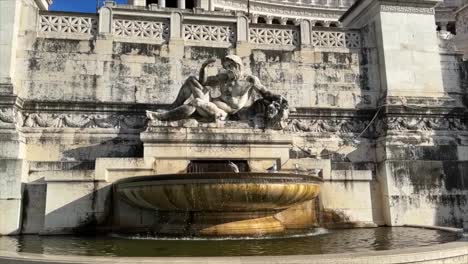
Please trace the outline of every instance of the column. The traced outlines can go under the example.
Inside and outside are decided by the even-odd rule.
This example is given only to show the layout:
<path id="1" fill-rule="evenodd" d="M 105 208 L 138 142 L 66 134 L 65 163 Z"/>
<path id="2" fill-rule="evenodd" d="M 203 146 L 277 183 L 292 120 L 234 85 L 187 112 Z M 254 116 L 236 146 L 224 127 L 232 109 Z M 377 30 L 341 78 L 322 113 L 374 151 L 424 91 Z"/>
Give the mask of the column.
<path id="1" fill-rule="evenodd" d="M 447 26 L 448 22 L 446 21 L 441 21 L 443 22 L 439 22 L 440 27 L 440 31 L 447 31 Z"/>
<path id="2" fill-rule="evenodd" d="M 266 18 L 265 19 L 267 24 L 272 24 L 273 18 L 272 16 L 266 16 Z"/>
<path id="3" fill-rule="evenodd" d="M 159 8 L 165 8 L 166 6 L 166 0 L 158 0 L 158 4 Z"/>
<path id="4" fill-rule="evenodd" d="M 211 10 L 210 9 L 210 1 L 208 0 L 198 0 L 197 3 L 197 7 L 198 7 L 207 11 Z"/>
<path id="5" fill-rule="evenodd" d="M 128 3 L 129 5 L 140 6 L 146 6 L 146 0 L 129 0 Z"/>
<path id="6" fill-rule="evenodd" d="M 287 25 L 288 18 L 283 17 L 281 18 L 280 19 L 280 24 L 283 25 Z"/>
<path id="7" fill-rule="evenodd" d="M 181 9 L 186 9 L 185 0 L 178 0 L 178 8 Z"/>
<path id="8" fill-rule="evenodd" d="M 257 14 L 252 14 L 250 15 L 251 23 L 257 24 L 255 23 L 259 23 L 258 22 L 259 15 Z"/>

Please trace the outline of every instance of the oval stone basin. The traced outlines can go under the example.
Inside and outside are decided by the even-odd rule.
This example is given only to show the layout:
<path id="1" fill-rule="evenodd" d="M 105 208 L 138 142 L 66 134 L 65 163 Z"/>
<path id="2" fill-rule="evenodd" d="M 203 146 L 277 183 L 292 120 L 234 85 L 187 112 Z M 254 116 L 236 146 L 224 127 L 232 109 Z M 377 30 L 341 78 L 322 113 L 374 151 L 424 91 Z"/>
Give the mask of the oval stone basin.
<path id="1" fill-rule="evenodd" d="M 319 194 L 321 179 L 313 176 L 285 173 L 253 173 L 211 172 L 209 173 L 196 173 L 144 176 L 131 178 L 116 183 L 114 191 L 117 196 L 131 205 L 148 210 L 158 211 L 157 217 L 147 229 L 154 233 L 182 236 L 190 235 L 203 236 L 225 236 L 260 235 L 284 232 L 288 229 L 300 229 L 309 228 L 317 223 L 313 199 Z M 131 230 L 132 226 L 124 225 L 125 221 L 120 221 L 116 229 L 124 227 Z"/>
<path id="2" fill-rule="evenodd" d="M 304 175 L 285 173 L 226 173 L 179 174 L 147 176 L 131 178 L 117 184 L 116 189 L 117 194 L 130 203 L 143 208 L 164 211 L 231 211 L 281 210 L 313 199 L 319 194 L 321 179 L 317 177 Z"/>

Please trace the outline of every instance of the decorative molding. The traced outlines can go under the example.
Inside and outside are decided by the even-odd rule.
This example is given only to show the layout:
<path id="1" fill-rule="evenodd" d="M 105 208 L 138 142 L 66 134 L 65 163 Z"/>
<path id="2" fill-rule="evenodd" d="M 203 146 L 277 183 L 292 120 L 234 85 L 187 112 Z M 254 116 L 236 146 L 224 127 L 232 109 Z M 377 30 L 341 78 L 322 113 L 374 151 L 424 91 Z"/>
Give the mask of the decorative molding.
<path id="1" fill-rule="evenodd" d="M 316 18 L 328 18 L 332 20 L 337 20 L 345 11 L 345 9 L 339 6 L 332 7 L 327 5 L 320 6 L 310 5 L 295 5 L 295 3 L 283 3 L 279 1 L 258 1 L 250 0 L 250 13 L 263 16 L 267 16 L 268 15 L 279 18 L 284 17 L 291 18 L 297 18 L 310 19 L 311 17 Z M 213 7 L 225 10 L 242 11 L 247 12 L 247 1 L 231 0 L 216 0 Z"/>
<path id="2" fill-rule="evenodd" d="M 188 41 L 214 42 L 234 43 L 236 39 L 236 35 L 234 30 L 232 26 L 205 25 L 197 24 L 184 24 L 183 29 L 184 39 Z"/>
<path id="3" fill-rule="evenodd" d="M 351 119 L 346 119 L 335 117 L 336 118 L 304 119 L 292 119 L 288 120 L 288 124 L 285 130 L 292 132 L 305 132 L 328 133 L 362 133 L 366 128 L 371 120 Z"/>
<path id="4" fill-rule="evenodd" d="M 456 117 L 436 116 L 438 117 L 412 116 L 400 116 L 396 117 L 389 117 L 382 119 L 377 122 L 376 129 L 378 132 L 391 131 L 424 131 L 428 132 L 433 131 L 462 131 L 467 129 L 467 125 L 463 123 L 463 122 L 460 118 Z"/>
<path id="5" fill-rule="evenodd" d="M 435 13 L 435 8 L 423 7 L 408 6 L 402 5 L 381 5 L 380 10 L 383 12 L 402 13 L 419 14 L 434 15 Z"/>
<path id="6" fill-rule="evenodd" d="M 57 33 L 78 34 L 85 34 L 92 35 L 96 33 L 97 31 L 98 20 L 94 17 L 79 16 L 55 15 L 44 14 L 39 16 L 39 32 Z"/>
<path id="7" fill-rule="evenodd" d="M 16 121 L 16 114 L 14 109 L 12 108 L 3 108 L 5 109 L 0 109 L 0 128 L 9 128 L 13 127 Z"/>
<path id="8" fill-rule="evenodd" d="M 344 32 L 322 31 L 312 31 L 312 45 L 316 47 L 328 47 L 351 48 L 361 48 L 361 37 L 359 32 Z"/>
<path id="9" fill-rule="evenodd" d="M 144 127 L 146 123 L 146 119 L 144 116 L 117 114 L 106 115 L 104 114 L 72 114 L 38 113 L 23 113 L 18 116 L 22 119 L 18 121 L 18 127 L 35 128 L 89 128 L 112 129 L 140 129 Z"/>
<path id="10" fill-rule="evenodd" d="M 257 44 L 261 44 L 287 46 L 299 46 L 299 31 L 296 29 L 282 29 L 274 28 L 254 27 L 249 28 L 249 39 L 250 43 Z"/>
<path id="11" fill-rule="evenodd" d="M 118 19 L 114 19 L 113 24 L 114 31 L 114 35 L 120 37 L 138 38 L 149 39 L 155 39 L 159 40 L 164 41 L 168 40 L 169 36 L 169 27 L 168 23 L 163 22 L 159 21 L 144 21 L 132 20 Z"/>

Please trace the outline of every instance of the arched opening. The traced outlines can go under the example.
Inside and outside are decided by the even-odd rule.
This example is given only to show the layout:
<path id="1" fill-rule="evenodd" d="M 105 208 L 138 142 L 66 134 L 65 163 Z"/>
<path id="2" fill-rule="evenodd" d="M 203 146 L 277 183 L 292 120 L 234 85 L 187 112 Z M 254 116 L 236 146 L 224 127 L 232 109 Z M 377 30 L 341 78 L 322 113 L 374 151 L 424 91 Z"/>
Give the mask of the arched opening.
<path id="1" fill-rule="evenodd" d="M 338 27 L 337 23 L 330 23 L 329 27 L 336 28 Z"/>
<path id="2" fill-rule="evenodd" d="M 288 20 L 286 24 L 289 25 L 295 25 L 293 20 Z"/>
<path id="3" fill-rule="evenodd" d="M 264 17 L 258 17 L 258 23 L 261 24 L 266 24 L 266 21 Z"/>
<path id="4" fill-rule="evenodd" d="M 173 8 L 177 8 L 178 1 L 176 0 L 166 0 L 166 7 Z"/>
<path id="5" fill-rule="evenodd" d="M 324 26 L 322 22 L 316 22 L 314 26 L 317 27 L 323 27 Z"/>
<path id="6" fill-rule="evenodd" d="M 279 19 L 276 18 L 272 20 L 272 24 L 277 24 L 277 25 L 281 24 L 279 20 Z"/>
<path id="7" fill-rule="evenodd" d="M 192 9 L 196 7 L 195 0 L 185 0 L 186 9 Z"/>

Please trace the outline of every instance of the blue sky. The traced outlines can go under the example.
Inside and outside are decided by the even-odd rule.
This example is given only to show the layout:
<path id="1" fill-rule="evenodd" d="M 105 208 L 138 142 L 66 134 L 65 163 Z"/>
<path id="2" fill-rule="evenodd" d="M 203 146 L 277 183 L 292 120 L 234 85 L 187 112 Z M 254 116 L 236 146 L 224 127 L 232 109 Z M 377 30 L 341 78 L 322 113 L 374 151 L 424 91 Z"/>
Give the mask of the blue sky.
<path id="1" fill-rule="evenodd" d="M 101 2 L 100 3 L 104 2 L 104 0 L 53 0 L 53 2 L 51 6 L 50 5 L 50 10 L 57 11 L 62 11 L 83 12 L 93 13 L 97 11 L 96 10 L 97 2 Z M 126 0 L 114 0 L 118 3 L 125 3 L 128 1 Z"/>

